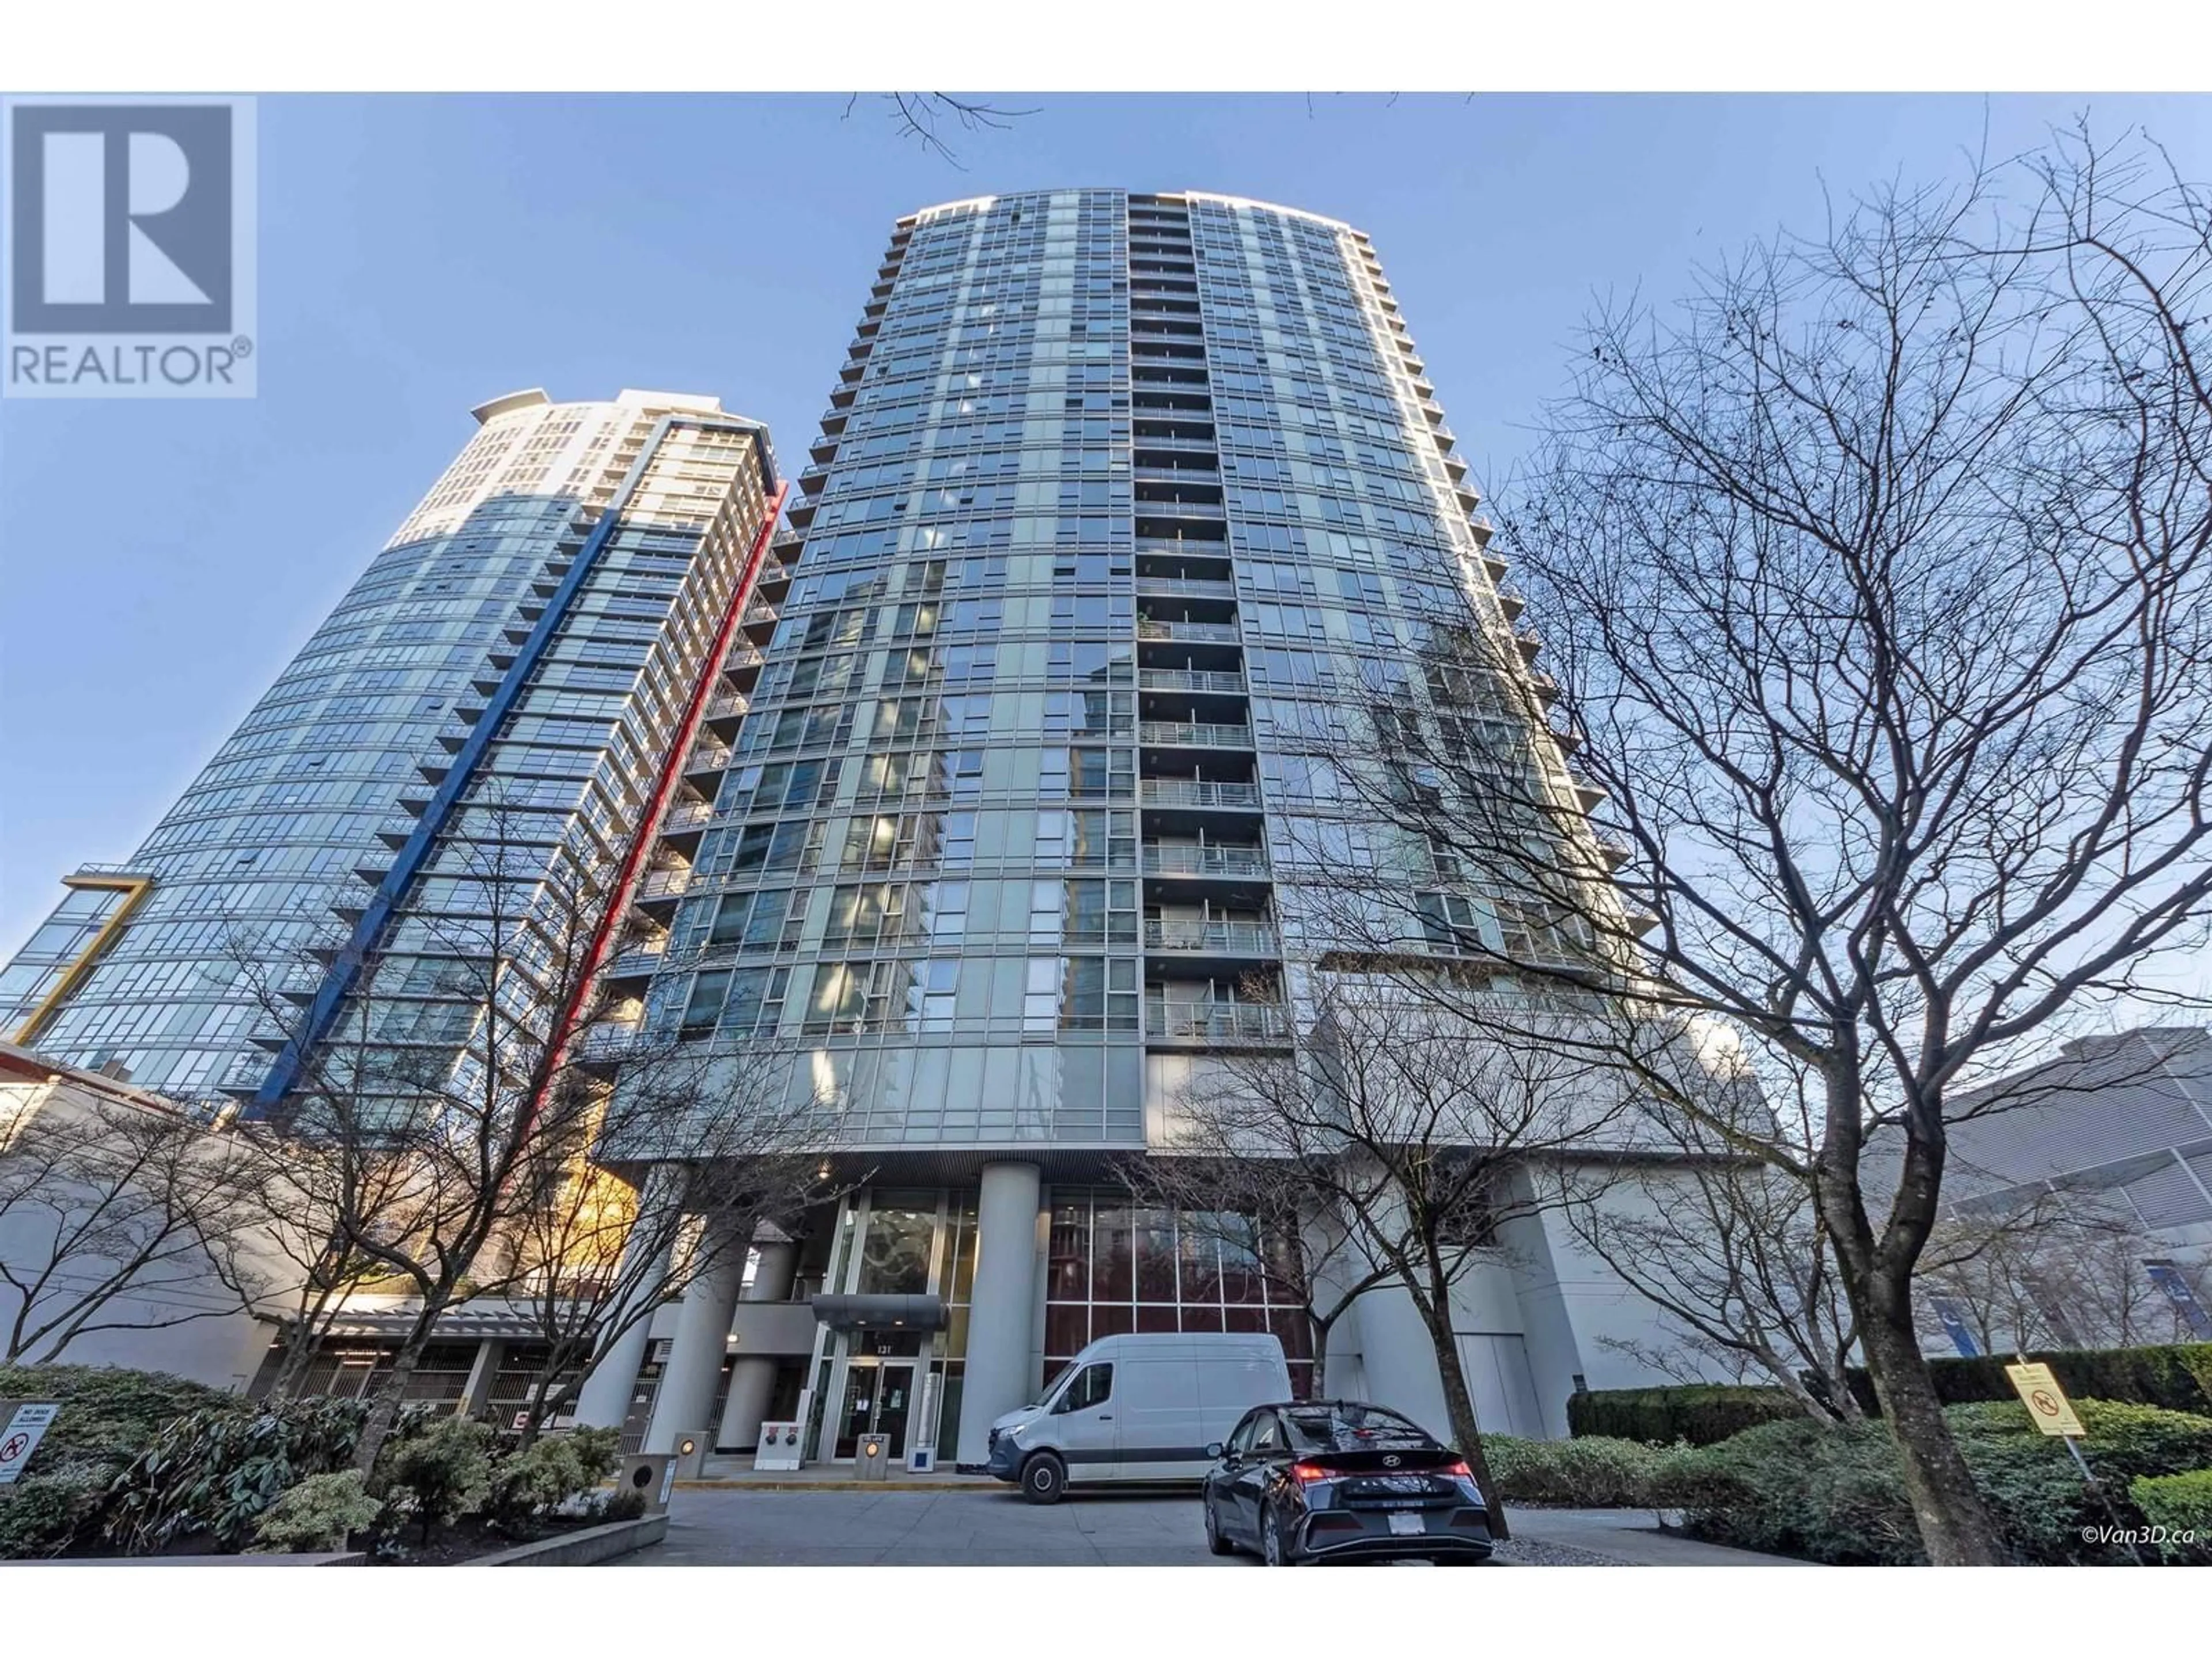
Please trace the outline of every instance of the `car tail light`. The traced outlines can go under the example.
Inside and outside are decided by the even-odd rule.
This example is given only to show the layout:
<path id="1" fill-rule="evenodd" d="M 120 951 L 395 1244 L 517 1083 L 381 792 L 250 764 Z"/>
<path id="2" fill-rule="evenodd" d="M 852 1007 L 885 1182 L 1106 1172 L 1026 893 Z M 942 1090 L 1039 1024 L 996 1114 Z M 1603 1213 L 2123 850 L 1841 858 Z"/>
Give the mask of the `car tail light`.
<path id="1" fill-rule="evenodd" d="M 1470 1467 L 1463 1458 L 1447 1466 L 1436 1472 L 1448 1478 L 1462 1478 L 1472 1481 L 1474 1478 Z"/>
<path id="2" fill-rule="evenodd" d="M 1337 1479 L 1338 1472 L 1316 1464 L 1304 1462 L 1293 1464 L 1291 1472 L 1292 1478 L 1303 1486 Z"/>

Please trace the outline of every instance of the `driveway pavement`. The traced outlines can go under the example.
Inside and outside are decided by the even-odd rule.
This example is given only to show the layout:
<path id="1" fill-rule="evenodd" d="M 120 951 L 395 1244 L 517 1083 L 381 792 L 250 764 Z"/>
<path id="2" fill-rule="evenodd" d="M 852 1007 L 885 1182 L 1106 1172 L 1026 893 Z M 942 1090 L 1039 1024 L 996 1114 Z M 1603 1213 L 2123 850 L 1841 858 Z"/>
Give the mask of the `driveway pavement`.
<path id="1" fill-rule="evenodd" d="M 1077 1496 L 1053 1507 L 1028 1504 L 1011 1488 L 981 1490 L 962 1487 L 937 1492 L 678 1490 L 672 1504 L 672 1523 L 665 1540 L 611 1565 L 1252 1565 L 1243 1558 L 1214 1558 L 1205 1548 L 1200 1505 L 1193 1493 L 1117 1493 Z M 1763 1565 L 1774 1559 L 1675 1539 L 1652 1528 L 1650 1515 L 1622 1511 L 1515 1511 L 1516 1540 L 1500 1548 L 1498 1560 L 1516 1565 Z"/>

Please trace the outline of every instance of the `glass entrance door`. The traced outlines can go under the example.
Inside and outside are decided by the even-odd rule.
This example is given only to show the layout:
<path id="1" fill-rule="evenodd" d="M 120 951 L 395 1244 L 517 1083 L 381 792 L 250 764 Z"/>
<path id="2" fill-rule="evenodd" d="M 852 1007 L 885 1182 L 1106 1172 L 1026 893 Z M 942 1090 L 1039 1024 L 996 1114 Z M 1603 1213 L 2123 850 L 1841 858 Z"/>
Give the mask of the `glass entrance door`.
<path id="1" fill-rule="evenodd" d="M 835 1456 L 842 1460 L 854 1457 L 860 1436 L 877 1433 L 886 1438 L 890 1458 L 896 1462 L 905 1456 L 908 1424 L 914 1409 L 916 1364 L 913 1359 L 878 1359 L 872 1356 L 854 1356 L 848 1363 L 845 1396 L 837 1426 Z"/>

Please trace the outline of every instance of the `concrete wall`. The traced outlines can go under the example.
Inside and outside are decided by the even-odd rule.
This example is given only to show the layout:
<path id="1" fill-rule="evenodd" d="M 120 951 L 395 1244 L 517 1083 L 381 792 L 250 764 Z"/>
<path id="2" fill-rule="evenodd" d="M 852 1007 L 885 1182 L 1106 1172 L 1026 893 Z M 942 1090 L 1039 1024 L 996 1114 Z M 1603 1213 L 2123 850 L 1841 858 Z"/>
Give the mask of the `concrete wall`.
<path id="1" fill-rule="evenodd" d="M 46 1161 L 42 1151 L 64 1136 L 71 1148 L 86 1146 L 106 1129 L 127 1133 L 132 1119 L 171 1111 L 154 1097 L 94 1079 L 55 1073 L 43 1080 L 0 1073 L 0 1255 L 20 1279 L 46 1273 L 48 1282 L 33 1298 L 33 1322 L 41 1324 L 108 1285 L 120 1267 L 118 1260 L 103 1255 L 68 1253 L 57 1263 L 57 1231 L 79 1229 L 94 1188 L 77 1183 L 56 1206 L 56 1182 L 39 1179 L 36 1203 L 14 1190 L 11 1181 L 27 1181 Z M 204 1253 L 170 1244 L 94 1315 L 89 1328 L 51 1356 L 42 1340 L 21 1358 L 166 1371 L 216 1387 L 244 1389 L 268 1350 L 274 1328 L 228 1287 Z M 258 1307 L 273 1314 L 288 1297 L 295 1273 L 270 1230 L 253 1227 L 236 1237 L 246 1278 L 259 1289 Z M 0 1332 L 11 1328 L 24 1299 L 15 1289 L 0 1284 Z M 210 1130 L 203 1144 L 209 1157 L 220 1156 L 220 1139 Z"/>

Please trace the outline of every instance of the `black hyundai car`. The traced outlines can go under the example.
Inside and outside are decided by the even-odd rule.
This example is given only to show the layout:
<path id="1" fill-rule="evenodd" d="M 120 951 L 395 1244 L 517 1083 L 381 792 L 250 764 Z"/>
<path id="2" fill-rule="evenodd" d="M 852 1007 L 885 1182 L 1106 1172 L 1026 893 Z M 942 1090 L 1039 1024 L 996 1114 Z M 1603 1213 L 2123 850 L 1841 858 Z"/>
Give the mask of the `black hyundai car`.
<path id="1" fill-rule="evenodd" d="M 1257 1406 L 1240 1420 L 1227 1442 L 1207 1448 L 1216 1462 L 1202 1489 L 1206 1538 L 1214 1554 L 1255 1552 L 1269 1565 L 1424 1559 L 1443 1565 L 1474 1565 L 1488 1560 L 1493 1549 L 1486 1506 L 1468 1466 L 1457 1454 L 1395 1411 L 1356 1401 L 1316 1401 Z"/>

